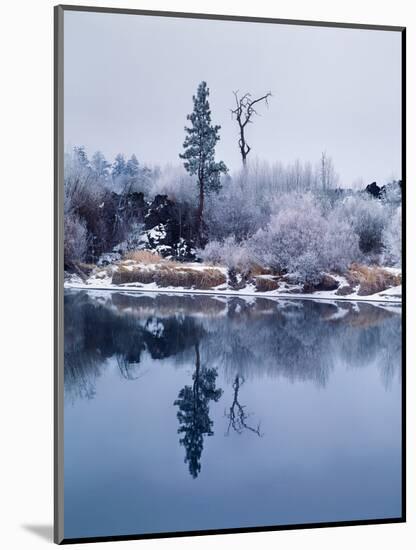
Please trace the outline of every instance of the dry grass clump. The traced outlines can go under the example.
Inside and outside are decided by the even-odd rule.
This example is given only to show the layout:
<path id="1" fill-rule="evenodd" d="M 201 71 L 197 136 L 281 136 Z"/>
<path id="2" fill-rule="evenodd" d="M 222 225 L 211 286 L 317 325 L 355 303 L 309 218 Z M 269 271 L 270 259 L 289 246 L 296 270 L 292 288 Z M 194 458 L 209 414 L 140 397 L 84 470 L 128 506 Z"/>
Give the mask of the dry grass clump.
<path id="1" fill-rule="evenodd" d="M 275 279 L 260 277 L 255 277 L 255 282 L 256 290 L 260 292 L 265 292 L 272 291 L 278 289 L 279 285 L 279 284 Z"/>
<path id="2" fill-rule="evenodd" d="M 197 270 L 190 268 L 171 266 L 169 262 L 159 266 L 158 270 L 152 270 L 135 266 L 120 266 L 113 274 L 112 283 L 118 285 L 132 283 L 148 284 L 153 282 L 162 287 L 175 287 L 192 288 L 204 290 L 226 283 L 226 277 L 220 270 L 212 268 L 208 268 L 201 270 Z"/>
<path id="3" fill-rule="evenodd" d="M 395 275 L 380 267 L 374 266 L 367 266 L 356 264 L 352 264 L 346 274 L 346 278 L 349 284 L 353 287 L 359 285 L 358 295 L 363 296 L 371 295 L 401 284 L 401 275 Z"/>
<path id="4" fill-rule="evenodd" d="M 208 268 L 201 270 L 197 270 L 190 268 L 172 268 L 169 266 L 164 266 L 155 273 L 155 281 L 159 286 L 164 287 L 172 286 L 176 287 L 193 288 L 202 290 L 206 290 L 226 283 L 226 277 L 220 270 L 213 268 Z"/>
<path id="5" fill-rule="evenodd" d="M 134 251 L 129 251 L 125 253 L 123 259 L 126 260 L 132 260 L 137 263 L 144 264 L 153 264 L 162 262 L 163 258 L 158 253 L 147 250 L 132 250 Z"/>
<path id="6" fill-rule="evenodd" d="M 134 268 L 128 269 L 127 267 L 119 266 L 117 270 L 113 272 L 112 279 L 112 284 L 116 284 L 118 285 L 131 283 L 135 283 L 148 284 L 154 282 L 155 272 L 150 270 L 138 268 Z"/>

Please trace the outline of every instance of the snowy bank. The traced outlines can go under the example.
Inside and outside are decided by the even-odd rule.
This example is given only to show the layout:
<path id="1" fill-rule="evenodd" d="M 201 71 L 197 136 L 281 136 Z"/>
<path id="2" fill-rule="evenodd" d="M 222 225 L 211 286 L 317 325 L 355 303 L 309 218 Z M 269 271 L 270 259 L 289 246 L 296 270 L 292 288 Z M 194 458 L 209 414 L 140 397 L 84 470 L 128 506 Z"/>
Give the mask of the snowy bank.
<path id="1" fill-rule="evenodd" d="M 96 267 L 85 277 L 75 274 L 67 274 L 64 283 L 66 288 L 99 290 L 107 291 L 198 294 L 250 297 L 268 297 L 272 298 L 378 302 L 400 304 L 402 295 L 401 284 L 394 284 L 385 288 L 389 283 L 401 281 L 400 270 L 391 268 L 373 268 L 361 266 L 352 267 L 346 275 L 325 274 L 325 282 L 307 291 L 305 286 L 288 282 L 287 278 L 268 275 L 245 277 L 239 274 L 231 280 L 226 268 L 218 266 L 208 266 L 197 262 L 179 263 L 174 262 L 158 263 L 140 263 L 130 259 L 104 268 Z M 376 288 L 376 292 L 365 292 Z"/>

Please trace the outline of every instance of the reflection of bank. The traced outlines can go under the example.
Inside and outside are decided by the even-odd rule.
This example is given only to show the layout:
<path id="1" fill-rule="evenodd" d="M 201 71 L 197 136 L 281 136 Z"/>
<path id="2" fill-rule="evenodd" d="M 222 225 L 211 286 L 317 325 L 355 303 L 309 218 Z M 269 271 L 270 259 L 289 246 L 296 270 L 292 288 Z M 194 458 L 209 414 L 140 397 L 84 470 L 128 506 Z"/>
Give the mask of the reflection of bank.
<path id="1" fill-rule="evenodd" d="M 185 462 L 188 463 L 190 473 L 193 478 L 197 477 L 201 469 L 201 458 L 203 447 L 204 436 L 210 436 L 214 435 L 213 429 L 213 422 L 209 416 L 209 405 L 210 401 L 217 402 L 220 398 L 222 394 L 222 389 L 216 387 L 217 369 L 201 366 L 199 343 L 195 344 L 195 370 L 192 376 L 193 383 L 192 386 L 185 385 L 180 391 L 177 399 L 173 404 L 179 407 L 177 415 L 180 425 L 177 433 L 182 434 L 180 442 L 185 448 Z"/>
<path id="2" fill-rule="evenodd" d="M 92 292 L 69 291 L 65 293 L 65 390 L 68 397 L 94 397 L 96 380 L 102 370 L 110 365 L 107 359 L 114 358 L 122 376 L 127 379 L 140 378 L 144 353 L 157 361 L 172 357 L 179 367 L 190 362 L 195 365 L 196 344 L 200 358 L 199 374 L 204 374 L 203 364 L 212 365 L 221 372 L 228 384 L 240 386 L 243 378 L 247 382 L 260 376 L 282 376 L 293 381 L 309 381 L 320 387 L 325 387 L 338 360 L 348 368 L 376 364 L 386 388 L 394 376 L 400 375 L 401 363 L 401 309 L 393 310 L 368 304 L 342 303 L 333 304 L 298 300 L 294 302 L 261 298 L 246 300 L 234 297 L 218 297 L 156 294 L 152 295 L 130 295 L 118 293 L 97 294 Z M 234 409 L 237 416 L 239 406 L 235 405 Z"/>

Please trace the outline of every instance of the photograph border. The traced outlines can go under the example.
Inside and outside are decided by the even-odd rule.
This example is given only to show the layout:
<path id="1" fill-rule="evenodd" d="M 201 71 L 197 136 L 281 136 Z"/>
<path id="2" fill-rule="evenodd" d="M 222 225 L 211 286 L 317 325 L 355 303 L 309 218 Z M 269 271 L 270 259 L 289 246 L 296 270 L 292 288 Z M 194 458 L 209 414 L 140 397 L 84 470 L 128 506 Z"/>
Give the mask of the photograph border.
<path id="1" fill-rule="evenodd" d="M 386 524 L 406 522 L 406 27 L 302 20 L 298 20 L 211 14 L 205 13 L 193 13 L 68 5 L 56 5 L 54 9 L 54 542 L 58 544 L 84 543 L 181 537 L 223 534 L 231 534 L 362 525 Z M 213 20 L 249 22 L 303 26 L 326 27 L 401 32 L 401 135 L 402 223 L 402 351 L 402 412 L 401 416 L 402 424 L 402 513 L 400 517 L 365 520 L 356 520 L 252 527 L 202 530 L 74 538 L 64 538 L 64 420 L 63 416 L 64 390 L 64 289 L 63 233 L 64 124 L 64 11 L 72 11 L 121 14 Z"/>

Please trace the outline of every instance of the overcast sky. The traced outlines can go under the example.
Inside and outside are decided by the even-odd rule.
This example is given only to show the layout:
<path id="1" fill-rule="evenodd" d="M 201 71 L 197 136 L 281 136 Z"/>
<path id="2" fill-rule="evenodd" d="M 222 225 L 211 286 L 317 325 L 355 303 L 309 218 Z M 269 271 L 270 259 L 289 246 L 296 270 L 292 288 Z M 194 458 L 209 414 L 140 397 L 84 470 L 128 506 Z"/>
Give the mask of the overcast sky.
<path id="1" fill-rule="evenodd" d="M 221 140 L 217 147 L 217 160 L 223 160 L 232 169 L 239 168 L 241 162 L 237 145 L 237 126 L 229 114 L 234 102 L 232 90 L 261 95 L 270 90 L 273 94 L 269 107 L 260 106 L 261 116 L 248 128 L 247 139 L 253 150 L 248 157 L 290 163 L 297 160 L 317 162 L 323 150 L 332 156 L 343 185 L 348 186 L 360 176 L 367 183 L 375 180 L 382 183 L 392 176 L 401 177 L 401 37 L 399 32 L 312 27 L 228 21 L 214 21 L 65 11 L 65 144 L 70 145 L 85 145 L 89 154 L 99 149 L 111 160 L 119 151 L 129 156 L 134 152 L 141 162 L 152 164 L 179 163 L 178 155 L 182 149 L 187 114 L 192 111 L 192 97 L 200 81 L 206 80 L 210 89 L 210 100 L 213 123 L 221 125 Z"/>

